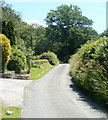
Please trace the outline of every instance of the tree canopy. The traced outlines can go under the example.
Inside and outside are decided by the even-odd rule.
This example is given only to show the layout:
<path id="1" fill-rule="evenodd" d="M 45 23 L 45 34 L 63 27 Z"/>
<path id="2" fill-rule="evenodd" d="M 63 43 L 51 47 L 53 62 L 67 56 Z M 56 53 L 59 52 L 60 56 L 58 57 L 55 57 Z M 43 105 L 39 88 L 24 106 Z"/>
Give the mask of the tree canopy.
<path id="1" fill-rule="evenodd" d="M 47 15 L 46 20 L 45 18 L 47 25 L 48 23 L 48 28 L 46 28 L 46 37 L 48 38 L 49 46 L 49 50 L 51 50 L 57 54 L 60 60 L 64 61 L 69 59 L 69 56 L 74 53 L 75 53 L 76 49 L 80 47 L 80 45 L 85 43 L 88 40 L 92 39 L 92 38 L 97 36 L 97 32 L 94 30 L 93 30 L 91 26 L 93 22 L 92 20 L 87 18 L 88 17 L 83 16 L 81 11 L 79 7 L 73 5 L 67 6 L 69 5 L 62 5 L 58 7 L 57 6 L 57 10 L 51 10 Z"/>
<path id="2" fill-rule="evenodd" d="M 108 37 L 108 29 L 106 30 L 102 33 L 101 34 L 100 36 L 103 37 L 104 36 Z"/>
<path id="3" fill-rule="evenodd" d="M 70 55 L 74 54 L 78 48 L 80 48 L 81 45 L 87 42 L 87 41 L 97 37 L 98 35 L 96 31 L 92 28 L 93 21 L 82 15 L 82 11 L 81 10 L 78 6 L 70 5 L 71 6 L 65 5 L 58 6 L 56 10 L 51 10 L 47 15 L 46 20 L 45 18 L 47 25 L 48 23 L 48 27 L 44 28 L 44 27 L 33 24 L 34 25 L 29 25 L 25 22 L 21 20 L 20 14 L 11 8 L 11 5 L 9 5 L 4 2 L 2 5 L 2 20 L 1 18 L 2 26 L 2 33 L 6 35 L 10 40 L 11 46 L 17 46 L 18 49 L 21 49 L 22 52 L 28 53 L 29 50 L 34 51 L 35 55 L 37 55 L 50 51 L 56 53 L 61 62 L 67 62 L 67 61 L 70 57 Z M 26 54 L 27 59 L 27 63 L 29 61 L 27 56 Z"/>
<path id="4" fill-rule="evenodd" d="M 11 7 L 11 5 L 7 4 L 4 2 L 1 7 L 2 17 L 0 20 L 1 23 L 2 21 L 2 33 L 6 35 L 10 40 L 10 44 L 13 45 L 15 45 L 15 39 L 17 35 L 17 28 L 16 30 L 18 22 L 22 21 L 21 20 L 19 13 L 15 12 Z"/>

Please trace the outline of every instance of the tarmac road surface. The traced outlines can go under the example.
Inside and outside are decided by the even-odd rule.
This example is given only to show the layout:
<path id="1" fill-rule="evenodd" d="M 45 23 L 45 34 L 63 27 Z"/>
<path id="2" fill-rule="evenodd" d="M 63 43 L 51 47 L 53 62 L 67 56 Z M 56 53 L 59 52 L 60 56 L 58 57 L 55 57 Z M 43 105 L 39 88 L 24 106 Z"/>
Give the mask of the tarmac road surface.
<path id="1" fill-rule="evenodd" d="M 53 68 L 53 69 L 40 79 L 36 81 L 32 82 L 33 83 L 28 86 L 27 86 L 25 90 L 24 101 L 24 106 L 22 114 L 22 118 L 106 118 L 106 114 L 104 112 L 100 107 L 96 105 L 90 100 L 81 93 L 75 86 L 70 79 L 71 79 L 69 75 L 69 65 L 67 64 L 62 64 Z"/>

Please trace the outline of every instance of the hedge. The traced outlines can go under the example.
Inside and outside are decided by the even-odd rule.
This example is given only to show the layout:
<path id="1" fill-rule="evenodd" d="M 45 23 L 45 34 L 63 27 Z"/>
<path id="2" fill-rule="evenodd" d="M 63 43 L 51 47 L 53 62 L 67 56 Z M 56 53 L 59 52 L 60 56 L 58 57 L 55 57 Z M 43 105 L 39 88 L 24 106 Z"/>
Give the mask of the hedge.
<path id="1" fill-rule="evenodd" d="M 81 47 L 78 52 L 71 57 L 70 62 L 71 67 L 70 71 L 70 75 L 71 75 L 73 79 L 76 84 L 77 85 L 82 89 L 88 93 L 94 100 L 105 107 L 107 107 L 108 109 L 108 39 L 107 37 L 103 37 L 97 40 L 94 40 L 90 41 Z"/>
<path id="2" fill-rule="evenodd" d="M 47 59 L 51 65 L 58 65 L 59 63 L 59 61 L 56 54 L 52 52 L 46 52 L 39 56 L 39 59 Z"/>

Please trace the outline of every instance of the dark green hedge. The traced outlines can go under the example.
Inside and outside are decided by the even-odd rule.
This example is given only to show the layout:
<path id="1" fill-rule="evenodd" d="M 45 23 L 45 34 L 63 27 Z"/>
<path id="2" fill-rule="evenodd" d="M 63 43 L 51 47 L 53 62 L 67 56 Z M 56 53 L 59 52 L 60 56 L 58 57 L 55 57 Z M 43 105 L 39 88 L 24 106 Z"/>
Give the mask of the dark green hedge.
<path id="1" fill-rule="evenodd" d="M 56 54 L 52 52 L 46 52 L 42 54 L 42 56 L 41 54 L 39 58 L 42 59 L 47 59 L 51 65 L 58 65 L 59 63 L 59 61 Z"/>
<path id="2" fill-rule="evenodd" d="M 74 81 L 78 86 L 84 90 L 97 102 L 108 108 L 108 39 L 107 37 L 103 37 L 97 40 L 90 41 L 81 47 L 78 52 L 71 57 L 70 62 L 71 68 L 70 70 L 70 74 L 74 80 Z"/>

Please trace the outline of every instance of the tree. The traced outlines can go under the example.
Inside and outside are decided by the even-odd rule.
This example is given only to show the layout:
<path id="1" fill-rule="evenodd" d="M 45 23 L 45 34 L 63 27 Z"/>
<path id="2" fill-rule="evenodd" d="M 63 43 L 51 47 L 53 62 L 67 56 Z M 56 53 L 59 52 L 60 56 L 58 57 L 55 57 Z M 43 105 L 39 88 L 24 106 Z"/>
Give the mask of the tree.
<path id="1" fill-rule="evenodd" d="M 1 34 L 0 35 L 0 48 L 2 51 L 2 72 L 4 72 L 7 64 L 8 63 L 10 59 L 11 51 L 10 41 L 5 35 Z"/>
<path id="2" fill-rule="evenodd" d="M 82 15 L 82 13 L 79 7 L 73 5 L 67 6 L 69 5 L 62 5 L 58 7 L 57 6 L 57 10 L 51 10 L 48 14 L 45 20 L 48 25 L 48 27 L 46 29 L 46 37 L 48 38 L 49 42 L 49 50 L 55 52 L 58 56 L 61 61 L 66 61 L 68 60 L 70 55 L 74 53 L 77 49 L 78 48 L 88 40 L 92 39 L 92 38 L 97 36 L 97 32 L 90 27 L 92 25 L 93 21 Z"/>
<path id="3" fill-rule="evenodd" d="M 15 45 L 15 34 L 14 27 L 12 21 L 6 22 L 7 21 L 2 21 L 2 33 L 6 35 L 11 41 L 10 42 L 11 45 Z"/>
<path id="4" fill-rule="evenodd" d="M 42 54 L 43 52 L 47 52 L 48 50 L 49 41 L 48 40 L 45 35 L 46 31 L 47 30 L 43 27 L 37 27 L 36 30 L 35 34 L 36 36 L 35 43 L 35 47 L 34 51 L 35 49 L 35 54 L 38 55 Z"/>
<path id="5" fill-rule="evenodd" d="M 108 37 L 108 29 L 106 30 L 102 33 L 101 34 L 100 36 L 103 37 L 104 36 Z"/>
<path id="6" fill-rule="evenodd" d="M 25 42 L 26 47 L 28 48 L 29 47 L 34 48 L 37 35 L 36 37 L 36 30 L 33 26 L 26 24 L 28 23 L 22 22 L 20 27 L 17 29 L 19 29 L 21 40 L 22 38 Z"/>
<path id="7" fill-rule="evenodd" d="M 20 16 L 19 14 L 14 11 L 11 7 L 11 5 L 7 4 L 4 2 L 1 7 L 2 17 L 1 19 L 0 17 L 0 21 L 2 25 L 2 33 L 6 35 L 10 40 L 11 45 L 15 45 L 17 34 L 17 24 L 21 21 Z"/>

